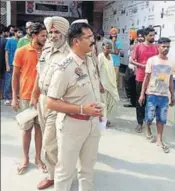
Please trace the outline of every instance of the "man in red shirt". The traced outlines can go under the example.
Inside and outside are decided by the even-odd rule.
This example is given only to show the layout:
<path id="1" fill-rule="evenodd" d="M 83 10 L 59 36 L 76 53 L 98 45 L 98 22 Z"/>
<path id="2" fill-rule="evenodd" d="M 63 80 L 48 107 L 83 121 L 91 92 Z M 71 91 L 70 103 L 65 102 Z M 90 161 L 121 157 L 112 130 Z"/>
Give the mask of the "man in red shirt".
<path id="1" fill-rule="evenodd" d="M 149 58 L 158 54 L 158 48 L 156 44 L 154 44 L 155 32 L 155 30 L 151 27 L 147 27 L 144 31 L 145 38 L 145 42 L 137 44 L 134 49 L 131 56 L 131 63 L 132 63 L 137 67 L 136 70 L 136 112 L 138 125 L 136 128 L 136 132 L 141 134 L 143 126 L 143 122 L 145 115 L 145 103 L 141 105 L 140 105 L 138 101 L 139 99 L 145 74 L 145 68 L 147 61 Z M 147 137 L 150 137 L 151 140 L 151 130 L 147 128 Z"/>

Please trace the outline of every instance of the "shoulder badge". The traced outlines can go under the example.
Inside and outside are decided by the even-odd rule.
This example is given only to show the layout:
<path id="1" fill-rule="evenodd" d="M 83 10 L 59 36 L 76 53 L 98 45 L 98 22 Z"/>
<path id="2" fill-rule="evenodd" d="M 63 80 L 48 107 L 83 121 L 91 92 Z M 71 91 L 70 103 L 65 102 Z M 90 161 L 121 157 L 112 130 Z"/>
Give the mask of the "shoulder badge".
<path id="1" fill-rule="evenodd" d="M 60 70 L 64 71 L 73 60 L 73 57 L 69 57 L 67 58 L 62 62 L 61 63 L 57 63 L 57 68 Z"/>

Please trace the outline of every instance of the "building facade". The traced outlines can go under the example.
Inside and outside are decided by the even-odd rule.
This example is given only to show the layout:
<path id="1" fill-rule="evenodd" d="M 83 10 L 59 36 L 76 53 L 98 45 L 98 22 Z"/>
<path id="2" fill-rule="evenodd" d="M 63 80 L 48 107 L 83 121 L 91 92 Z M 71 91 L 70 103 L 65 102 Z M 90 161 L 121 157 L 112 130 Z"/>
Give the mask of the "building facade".
<path id="1" fill-rule="evenodd" d="M 84 18 L 88 19 L 89 23 L 92 25 L 95 30 L 95 31 L 102 27 L 103 10 L 104 2 L 102 1 L 12 1 L 11 4 L 12 9 L 11 10 L 11 23 L 14 25 L 20 26 L 24 26 L 27 21 L 38 21 L 42 22 L 45 17 L 50 16 L 56 16 L 56 15 L 65 17 L 66 18 L 71 22 L 75 20 L 75 19 Z"/>

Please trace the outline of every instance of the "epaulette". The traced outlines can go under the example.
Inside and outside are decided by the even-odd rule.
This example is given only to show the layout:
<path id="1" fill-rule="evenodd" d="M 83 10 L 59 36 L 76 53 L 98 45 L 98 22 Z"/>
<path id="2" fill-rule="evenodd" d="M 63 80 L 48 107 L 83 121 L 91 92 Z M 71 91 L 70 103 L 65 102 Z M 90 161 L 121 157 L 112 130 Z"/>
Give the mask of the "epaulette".
<path id="1" fill-rule="evenodd" d="M 67 57 L 69 58 L 65 58 L 67 59 L 60 63 L 57 63 L 57 69 L 62 70 L 60 71 L 64 71 L 67 67 L 73 60 L 73 57 Z"/>

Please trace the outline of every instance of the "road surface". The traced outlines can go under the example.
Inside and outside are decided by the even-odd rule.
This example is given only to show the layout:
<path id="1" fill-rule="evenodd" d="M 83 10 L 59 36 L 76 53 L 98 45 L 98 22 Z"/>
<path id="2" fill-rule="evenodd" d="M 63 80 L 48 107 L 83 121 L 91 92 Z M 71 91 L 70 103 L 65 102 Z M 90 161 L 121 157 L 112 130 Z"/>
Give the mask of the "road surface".
<path id="1" fill-rule="evenodd" d="M 135 112 L 134 108 L 123 108 L 123 104 L 127 101 L 122 99 L 119 104 L 114 123 L 114 127 L 106 130 L 102 132 L 102 136 L 99 148 L 98 160 L 95 166 L 95 171 L 94 182 L 96 191 L 167 191 L 175 191 L 175 130 L 171 124 L 166 127 L 164 132 L 165 142 L 171 147 L 171 153 L 166 154 L 154 144 L 149 143 L 146 139 L 144 133 L 139 135 L 134 132 L 134 129 L 136 125 L 135 118 Z M 30 162 L 31 162 L 29 170 L 25 175 L 20 176 L 16 174 L 16 169 L 17 165 L 20 161 L 21 151 L 21 133 L 15 121 L 15 114 L 10 107 L 4 106 L 1 103 L 1 165 L 2 191 L 37 191 L 36 186 L 41 179 L 45 177 L 45 175 L 38 171 L 37 167 L 33 163 L 35 154 L 33 140 L 32 142 L 30 154 L 31 158 Z M 78 191 L 77 182 L 73 181 L 72 191 Z M 55 188 L 50 188 L 46 191 L 51 191 Z M 156 132 L 155 125 L 153 127 L 154 133 Z"/>

